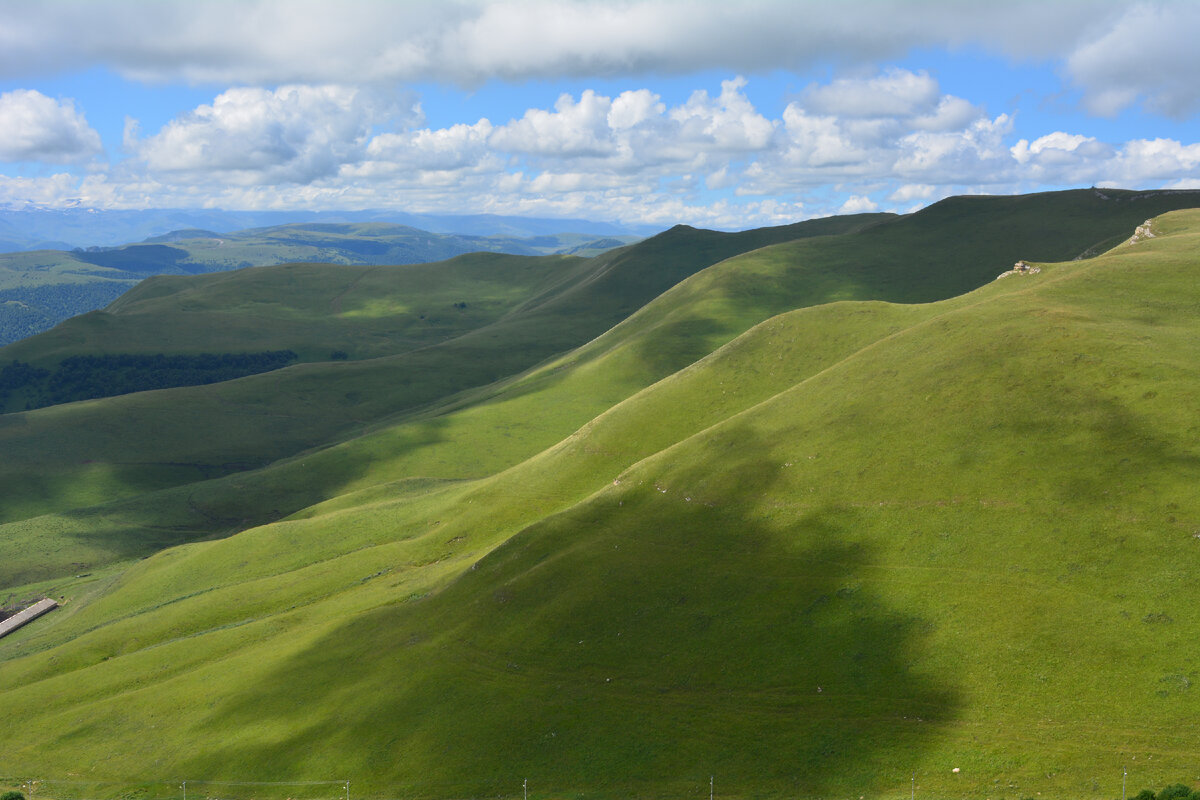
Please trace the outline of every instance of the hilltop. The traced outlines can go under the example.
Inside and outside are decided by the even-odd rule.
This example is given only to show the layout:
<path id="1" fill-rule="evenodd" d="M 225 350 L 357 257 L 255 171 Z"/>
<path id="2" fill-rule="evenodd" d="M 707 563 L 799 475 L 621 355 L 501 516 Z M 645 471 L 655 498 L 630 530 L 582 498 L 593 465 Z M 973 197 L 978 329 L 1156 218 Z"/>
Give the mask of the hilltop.
<path id="1" fill-rule="evenodd" d="M 3 559 L 12 593 L 45 591 L 66 600 L 62 611 L 0 643 L 0 708 L 25 726 L 6 763 L 23 774 L 131 782 L 181 775 L 214 780 L 319 780 L 350 775 L 362 796 L 510 796 L 526 777 L 534 797 L 693 796 L 715 775 L 724 796 L 907 796 L 914 771 L 925 795 L 1112 797 L 1111 763 L 1128 763 L 1139 787 L 1190 780 L 1197 704 L 1189 647 L 1200 631 L 1192 574 L 1200 525 L 1197 397 L 1200 211 L 1171 211 L 1194 195 L 1086 191 L 1010 198 L 954 198 L 907 217 L 841 219 L 732 235 L 678 228 L 599 258 L 505 263 L 503 269 L 529 278 L 484 317 L 413 349 L 325 361 L 293 331 L 314 324 L 336 332 L 354 297 L 317 265 L 219 276 L 291 287 L 261 319 L 262 345 L 293 343 L 305 363 L 223 384 L 135 394 L 0 416 L 7 471 Z M 39 365 L 101 348 L 211 350 L 241 312 L 227 298 L 255 292 L 202 276 L 159 279 L 110 309 L 3 351 Z M 496 291 L 484 256 L 437 266 L 480 297 Z M 414 308 L 389 308 L 380 284 L 362 291 L 402 322 L 431 290 L 397 292 Z M 166 341 L 164 320 L 188 307 L 198 314 L 186 337 Z M 1149 216 L 1154 236 L 1123 244 Z M 996 280 L 1019 259 L 1038 268 Z"/>

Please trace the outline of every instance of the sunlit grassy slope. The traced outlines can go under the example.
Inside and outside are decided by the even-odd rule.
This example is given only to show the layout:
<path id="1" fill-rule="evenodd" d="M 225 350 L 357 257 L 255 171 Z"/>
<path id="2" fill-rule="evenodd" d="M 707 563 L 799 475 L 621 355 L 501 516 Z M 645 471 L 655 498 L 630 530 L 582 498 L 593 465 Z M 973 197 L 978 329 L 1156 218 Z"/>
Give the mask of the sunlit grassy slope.
<path id="1" fill-rule="evenodd" d="M 109 313 L 84 316 L 0 353 L 45 365 L 70 352 L 160 351 L 168 341 L 193 352 L 232 346 L 228 331 L 259 325 L 256 347 L 284 343 L 302 350 L 303 330 L 341 332 L 345 338 L 364 334 L 361 319 L 342 320 L 345 309 L 369 302 L 427 304 L 433 311 L 400 313 L 391 323 L 367 323 L 367 335 L 428 325 L 420 316 L 451 315 L 458 328 L 421 347 L 396 334 L 389 346 L 402 352 L 370 360 L 311 362 L 265 375 L 209 386 L 146 393 L 0 416 L 0 445 L 10 457 L 0 464 L 0 517 L 5 523 L 0 540 L 0 586 L 79 571 L 110 560 L 142 555 L 187 539 L 226 533 L 284 515 L 335 493 L 345 482 L 372 468 L 370 451 L 295 474 L 267 478 L 279 491 L 250 491 L 234 480 L 209 491 L 195 482 L 243 472 L 379 426 L 387 418 L 443 401 L 453 394 L 502 379 L 595 336 L 663 290 L 714 261 L 771 242 L 858 229 L 888 215 L 863 215 L 732 234 L 678 228 L 626 249 L 585 261 L 484 255 L 384 274 L 344 275 L 345 267 L 319 268 L 300 265 L 197 278 L 178 284 L 166 279 L 148 282 Z M 436 437 L 441 421 L 422 422 L 399 433 L 398 440 L 413 445 Z M 461 441 L 455 471 L 478 475 L 480 448 Z M 544 443 L 563 436 L 588 417 L 540 431 Z M 542 446 L 519 437 L 518 454 L 529 455 Z M 146 493 L 175 486 L 186 487 L 166 499 Z M 444 307 L 451 297 L 464 297 L 467 310 Z M 329 338 L 325 346 L 353 348 L 345 339 Z M 134 503 L 76 512 L 106 502 Z M 242 295 L 228 287 L 228 281 L 245 285 Z"/>
<path id="2" fill-rule="evenodd" d="M 411 478 L 460 479 L 491 474 L 547 447 L 610 406 L 688 364 L 776 312 L 842 299 L 929 300 L 983 284 L 1018 258 L 1067 258 L 1126 233 L 1156 209 L 1195 202 L 1195 193 L 1073 192 L 1019 197 L 952 198 L 907 218 L 865 215 L 731 234 L 680 228 L 596 259 L 561 262 L 561 274 L 520 258 L 486 255 L 422 267 L 348 275 L 340 268 L 297 266 L 191 279 L 155 279 L 116 304 L 112 313 L 83 317 L 7 352 L 39 364 L 70 352 L 116 349 L 211 349 L 238 341 L 228 333 L 259 326 L 258 346 L 292 347 L 320 359 L 326 344 L 357 352 L 363 339 L 397 350 L 411 345 L 413 327 L 429 327 L 419 315 L 469 293 L 468 311 L 448 309 L 458 335 L 439 329 L 440 341 L 392 356 L 356 362 L 314 363 L 217 386 L 145 394 L 0 418 L 0 444 L 15 457 L 0 466 L 0 586 L 79 572 L 100 564 L 150 553 L 170 544 L 224 534 L 286 516 L 320 500 Z M 702 266 L 742 252 L 744 256 L 698 274 L 586 346 L 517 380 L 489 386 L 569 347 L 586 341 Z M 368 303 L 407 305 L 411 311 L 384 318 L 345 318 L 345 311 Z M 506 273 L 527 292 L 502 291 Z"/>
<path id="3" fill-rule="evenodd" d="M 361 795 L 444 797 L 512 795 L 527 777 L 533 796 L 703 796 L 711 775 L 725 797 L 907 796 L 913 772 L 925 797 L 1115 797 L 1123 763 L 1137 787 L 1195 780 L 1197 669 L 1200 441 L 1200 211 L 1160 217 L 1154 237 L 1087 261 L 1040 264 L 1041 274 L 1011 276 L 950 300 L 916 305 L 842 301 L 784 312 L 738 332 L 757 295 L 732 291 L 737 261 L 698 274 L 582 350 L 496 389 L 460 397 L 442 410 L 279 466 L 195 487 L 236 507 L 221 481 L 303 482 L 304 470 L 344 468 L 329 502 L 226 539 L 172 548 L 134 566 L 52 584 L 71 604 L 0 644 L 0 713 L 22 721 L 22 739 L 4 751 L 9 773 L 133 781 L 164 776 L 269 780 L 351 778 Z M 545 402 L 546 424 L 499 429 L 527 397 L 560 400 L 605 383 L 606 369 L 627 394 L 527 459 L 513 455 L 572 416 Z M 680 319 L 725 319 L 728 343 L 679 369 L 638 355 L 640 347 L 688 361 Z M 741 258 L 747 269 L 768 270 L 768 250 Z M 639 392 L 634 386 L 658 367 L 665 374 Z M 473 476 L 463 452 L 476 452 L 484 466 Z"/>

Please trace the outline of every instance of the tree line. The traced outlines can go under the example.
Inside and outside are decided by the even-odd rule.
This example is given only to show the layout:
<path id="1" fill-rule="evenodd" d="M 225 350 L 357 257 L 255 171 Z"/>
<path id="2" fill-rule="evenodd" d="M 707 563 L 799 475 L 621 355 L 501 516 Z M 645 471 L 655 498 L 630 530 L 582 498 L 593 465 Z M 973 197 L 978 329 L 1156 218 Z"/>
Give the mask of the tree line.
<path id="1" fill-rule="evenodd" d="M 98 281 L 78 284 L 65 284 L 31 287 L 18 287 L 0 290 L 0 345 L 11 343 L 48 329 L 67 318 L 106 306 L 130 288 L 134 281 Z"/>
<path id="2" fill-rule="evenodd" d="M 120 395 L 141 391 L 216 383 L 282 368 L 295 360 L 298 355 L 290 349 L 249 353 L 205 353 L 188 355 L 140 354 L 82 355 L 66 357 L 52 371 L 15 360 L 0 369 L 0 408 L 16 405 L 31 409 L 62 403 Z"/>
<path id="3" fill-rule="evenodd" d="M 1145 789 L 1135 796 L 1133 800 L 1200 800 L 1200 791 L 1195 790 L 1184 784 L 1179 783 L 1168 786 L 1157 793 L 1150 789 Z"/>

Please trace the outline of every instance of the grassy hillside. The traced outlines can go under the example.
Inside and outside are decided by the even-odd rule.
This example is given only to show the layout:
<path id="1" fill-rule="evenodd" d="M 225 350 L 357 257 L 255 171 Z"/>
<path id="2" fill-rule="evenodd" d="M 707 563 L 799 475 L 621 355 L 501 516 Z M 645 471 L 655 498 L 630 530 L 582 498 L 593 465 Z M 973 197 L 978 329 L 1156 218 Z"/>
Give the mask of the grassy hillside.
<path id="1" fill-rule="evenodd" d="M 133 781 L 161 778 L 292 780 L 350 776 L 360 796 L 513 796 L 528 777 L 532 797 L 703 796 L 710 774 L 724 797 L 907 796 L 912 772 L 927 797 L 1113 797 L 1125 763 L 1136 787 L 1192 780 L 1197 702 L 1191 645 L 1200 630 L 1192 578 L 1199 526 L 1200 432 L 1197 428 L 1200 212 L 1178 212 L 1156 222 L 1157 236 L 1089 261 L 1039 264 L 1040 274 L 1007 277 L 958 298 L 921 305 L 843 302 L 774 315 L 701 360 L 617 404 L 559 443 L 505 470 L 469 481 L 410 480 L 352 495 L 226 539 L 174 548 L 126 569 L 54 584 L 75 602 L 0 644 L 0 709 L 23 724 L 23 740 L 5 754 L 7 769 L 24 774 Z M 682 303 L 686 283 L 654 305 Z"/>
<path id="2" fill-rule="evenodd" d="M 13 342 L 47 329 L 59 321 L 103 307 L 148 276 L 198 274 L 288 263 L 315 262 L 348 265 L 389 265 L 433 262 L 479 251 L 523 255 L 568 254 L 589 257 L 637 240 L 633 236 L 603 237 L 569 233 L 529 237 L 440 234 L 400 225 L 377 223 L 303 223 L 223 233 L 191 229 L 151 238 L 145 242 L 116 247 L 7 253 L 0 256 L 0 345 Z"/>
<path id="3" fill-rule="evenodd" d="M 18 416 L 0 435 L 14 458 L 6 476 L 4 542 L 9 584 L 151 552 L 169 544 L 228 533 L 279 518 L 319 501 L 409 478 L 459 479 L 492 474 L 550 445 L 614 404 L 694 361 L 764 319 L 786 309 L 848 298 L 912 299 L 915 292 L 931 294 L 940 281 L 949 297 L 966 279 L 978 286 L 1019 259 L 1073 254 L 1114 236 L 1115 219 L 1137 219 L 1153 203 L 1180 204 L 1189 193 L 1100 195 L 1084 191 L 1010 198 L 954 198 L 907 218 L 879 224 L 881 217 L 835 218 L 740 234 L 724 234 L 680 228 L 589 263 L 546 292 L 534 294 L 497 323 L 399 357 L 355 364 L 314 364 L 219 386 L 125 398 Z M 586 346 L 510 384 L 487 389 L 486 382 L 512 375 L 573 342 L 584 341 L 649 297 L 713 259 L 781 241 L 704 271 Z M 319 330 L 325 297 L 303 306 L 307 283 L 298 282 L 278 315 L 308 314 L 305 324 Z M 185 339 L 196 344 L 237 325 L 218 316 L 231 293 L 216 293 L 211 321 L 191 326 Z M 145 321 L 134 314 L 136 294 L 92 341 L 121 341 L 112 328 L 125 325 L 130 344 Z M 147 345 L 158 346 L 187 295 L 170 291 L 156 312 L 163 321 Z M 51 352 L 55 341 L 48 334 L 31 341 Z M 308 449 L 348 437 L 346 443 L 316 453 Z M 69 343 L 88 340 L 68 325 Z"/>
<path id="4" fill-rule="evenodd" d="M 172 342 L 183 352 L 236 346 L 229 333 L 253 328 L 256 347 L 286 341 L 303 355 L 325 358 L 315 347 L 343 347 L 357 355 L 356 341 L 397 348 L 399 355 L 359 361 L 312 363 L 223 384 L 140 394 L 0 416 L 0 441 L 11 458 L 0 465 L 0 586 L 77 571 L 199 537 L 222 535 L 285 515 L 338 493 L 347 482 L 377 474 L 370 463 L 393 458 L 397 441 L 403 450 L 442 442 L 446 421 L 421 415 L 412 424 L 310 470 L 296 464 L 211 485 L 207 479 L 254 470 L 320 445 L 373 430 L 393 414 L 414 414 L 455 394 L 505 378 L 596 335 L 672 284 L 718 259 L 765 243 L 860 228 L 880 218 L 873 214 L 735 234 L 680 229 L 595 259 L 542 260 L 481 254 L 441 264 L 348 274 L 341 268 L 295 265 L 223 275 L 149 281 L 107 313 L 90 315 L 0 351 L 0 361 L 15 358 L 47 366 L 66 353 L 143 350 L 156 353 Z M 470 423 L 504 437 L 514 424 L 519 434 L 497 445 L 456 438 L 450 456 L 454 476 L 507 466 L 552 442 L 601 410 L 594 397 L 547 416 L 523 403 L 519 415 L 496 424 L 485 414 Z M 414 342 L 416 329 L 441 331 L 443 341 Z M 430 323 L 448 317 L 464 327 L 450 335 Z M 450 298 L 465 298 L 466 309 L 445 308 Z M 176 486 L 189 487 L 166 497 L 150 493 Z M 378 307 L 381 316 L 358 314 L 363 307 Z"/>
<path id="5" fill-rule="evenodd" d="M 289 264 L 196 276 L 162 276 L 149 278 L 101 311 L 70 320 L 51 331 L 4 348 L 2 355 L 49 367 L 66 355 L 110 353 L 173 353 L 228 352 L 247 348 L 276 349 L 274 343 L 285 342 L 306 361 L 329 361 L 331 351 L 342 350 L 352 359 L 374 358 L 418 349 L 498 321 L 533 294 L 545 291 L 582 267 L 579 259 L 558 256 L 541 258 L 479 253 L 430 264 L 391 266 L 333 266 L 326 264 Z"/>

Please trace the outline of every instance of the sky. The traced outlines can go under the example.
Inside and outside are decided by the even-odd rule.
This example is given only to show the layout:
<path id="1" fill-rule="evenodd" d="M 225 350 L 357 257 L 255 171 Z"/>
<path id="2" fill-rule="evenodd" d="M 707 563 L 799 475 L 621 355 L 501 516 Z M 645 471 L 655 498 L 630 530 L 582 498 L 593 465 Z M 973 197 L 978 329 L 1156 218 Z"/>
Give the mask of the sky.
<path id="1" fill-rule="evenodd" d="M 956 193 L 1006 194 L 1080 187 L 1200 188 L 1200 2 L 896 0 L 739 0 L 568 0 L 393 2 L 382 0 L 89 0 L 0 0 L 0 206 L 347 210 L 378 209 L 433 213 L 487 213 L 739 229 L 841 213 L 911 211 Z"/>

